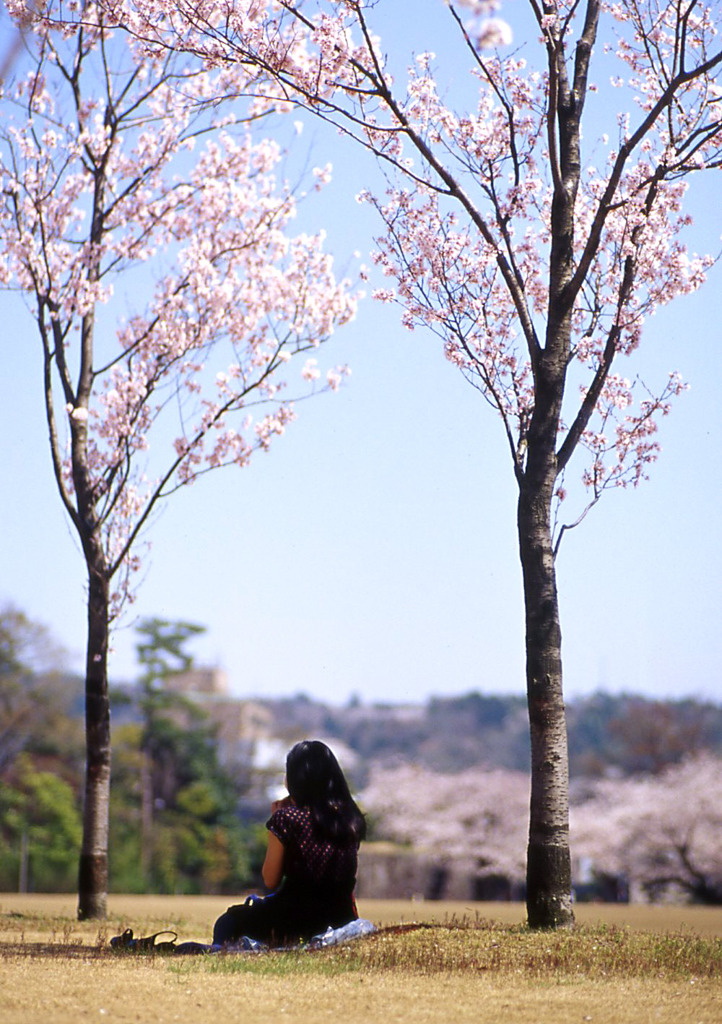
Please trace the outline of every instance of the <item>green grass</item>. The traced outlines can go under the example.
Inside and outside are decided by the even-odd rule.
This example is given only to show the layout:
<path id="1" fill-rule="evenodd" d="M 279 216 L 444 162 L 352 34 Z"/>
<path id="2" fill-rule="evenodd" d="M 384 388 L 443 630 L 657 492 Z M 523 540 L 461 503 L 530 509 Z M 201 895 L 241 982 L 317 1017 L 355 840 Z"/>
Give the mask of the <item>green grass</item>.
<path id="1" fill-rule="evenodd" d="M 204 970 L 221 973 L 246 973 L 278 976 L 319 974 L 327 977 L 355 972 L 376 974 L 380 971 L 422 975 L 458 974 L 499 974 L 549 980 L 656 978 L 672 980 L 722 977 L 722 940 L 681 933 L 658 934 L 606 926 L 580 927 L 565 933 L 534 933 L 525 928 L 463 921 L 450 925 L 431 926 L 397 934 L 382 931 L 339 948 L 307 952 L 270 953 L 259 955 L 205 957 Z"/>

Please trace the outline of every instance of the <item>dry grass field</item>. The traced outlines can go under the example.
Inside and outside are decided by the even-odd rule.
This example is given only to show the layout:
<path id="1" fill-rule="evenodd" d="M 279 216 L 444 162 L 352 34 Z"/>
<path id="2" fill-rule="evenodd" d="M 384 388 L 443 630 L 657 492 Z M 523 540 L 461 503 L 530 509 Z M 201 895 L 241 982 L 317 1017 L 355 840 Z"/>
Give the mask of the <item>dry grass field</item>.
<path id="1" fill-rule="evenodd" d="M 360 901 L 359 912 L 380 925 L 419 921 L 433 926 L 396 934 L 383 932 L 341 948 L 312 953 L 239 954 L 190 957 L 113 953 L 107 939 L 129 925 L 140 935 L 171 927 L 182 939 L 208 940 L 210 925 L 229 901 L 215 897 L 111 897 L 106 924 L 76 922 L 74 897 L 0 894 L 0 1020 L 5 1024 L 92 1022 L 231 1022 L 280 1021 L 296 1024 L 327 1020 L 347 1024 L 376 1022 L 510 1024 L 714 1024 L 722 1023 L 722 908 L 578 906 L 578 927 L 573 933 L 532 934 L 523 927 L 524 911 L 519 904 L 469 904 Z"/>

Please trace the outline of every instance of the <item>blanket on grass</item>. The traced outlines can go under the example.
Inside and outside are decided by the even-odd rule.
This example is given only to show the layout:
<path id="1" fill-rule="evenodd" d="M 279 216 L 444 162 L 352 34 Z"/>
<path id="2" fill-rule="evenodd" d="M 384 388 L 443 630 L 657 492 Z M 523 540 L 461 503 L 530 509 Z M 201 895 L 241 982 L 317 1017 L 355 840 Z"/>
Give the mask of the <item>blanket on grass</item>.
<path id="1" fill-rule="evenodd" d="M 237 943 L 221 945 L 200 943 L 192 941 L 175 944 L 176 932 L 160 932 L 148 937 L 135 938 L 131 929 L 126 929 L 122 934 L 111 939 L 110 944 L 115 951 L 152 952 L 170 953 L 176 955 L 189 955 L 225 953 L 257 953 L 269 951 L 309 951 L 343 944 L 373 932 L 377 929 L 369 920 L 361 918 L 335 929 L 329 927 L 324 933 L 314 936 L 306 942 L 284 947 L 271 947 L 260 941 L 244 936 Z M 171 933 L 175 938 L 165 941 L 156 941 L 158 937 Z"/>

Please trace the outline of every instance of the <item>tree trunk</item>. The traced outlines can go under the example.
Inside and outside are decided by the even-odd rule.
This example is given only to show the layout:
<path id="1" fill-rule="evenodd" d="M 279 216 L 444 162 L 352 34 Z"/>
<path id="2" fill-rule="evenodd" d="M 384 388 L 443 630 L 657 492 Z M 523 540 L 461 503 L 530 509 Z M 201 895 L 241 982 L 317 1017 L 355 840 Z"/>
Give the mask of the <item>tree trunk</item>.
<path id="1" fill-rule="evenodd" d="M 543 489 L 526 483 L 521 486 L 518 508 L 518 528 L 525 600 L 527 693 L 531 740 L 531 791 L 529 841 L 527 859 L 527 904 L 528 922 L 531 928 L 555 928 L 572 926 L 573 922 L 568 817 L 568 759 L 566 722 L 562 684 L 561 635 L 550 519 L 550 495 L 554 477 L 549 473 Z"/>
<path id="2" fill-rule="evenodd" d="M 78 919 L 104 919 L 107 911 L 109 807 L 111 750 L 110 737 L 110 712 L 107 673 L 107 662 L 109 631 L 109 586 L 101 556 L 101 566 L 91 564 L 89 559 L 88 632 L 86 667 L 86 770 L 83 815 L 83 835 L 79 866 Z"/>

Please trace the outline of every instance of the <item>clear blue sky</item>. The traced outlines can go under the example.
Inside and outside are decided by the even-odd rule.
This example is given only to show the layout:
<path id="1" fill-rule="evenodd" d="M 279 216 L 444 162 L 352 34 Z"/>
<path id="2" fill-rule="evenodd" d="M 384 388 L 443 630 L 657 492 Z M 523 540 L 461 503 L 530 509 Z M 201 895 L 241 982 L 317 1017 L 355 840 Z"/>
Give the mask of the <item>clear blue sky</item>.
<path id="1" fill-rule="evenodd" d="M 337 335 L 323 356 L 324 363 L 350 362 L 354 373 L 341 392 L 304 403 L 287 435 L 246 470 L 227 469 L 178 494 L 151 528 L 152 552 L 138 587 L 138 599 L 115 635 L 111 674 L 117 681 L 135 675 L 133 620 L 148 615 L 188 619 L 208 626 L 208 634 L 193 645 L 199 661 L 223 666 L 238 696 L 306 693 L 319 699 L 342 703 L 353 693 L 369 701 L 419 701 L 432 694 L 524 692 L 522 596 L 515 530 L 515 487 L 499 423 L 479 396 L 446 361 L 434 337 L 401 329 L 395 309 L 366 301 L 353 325 Z M 635 491 L 609 493 L 582 526 L 565 537 L 558 563 L 567 695 L 571 698 L 600 689 L 666 697 L 693 695 L 720 701 L 722 562 L 719 532 L 722 491 L 722 347 L 720 343 L 722 272 L 717 266 L 704 290 L 661 311 L 650 323 L 636 367 L 655 380 L 678 368 L 691 385 L 661 429 L 663 453 L 648 482 Z M 84 565 L 54 490 L 43 420 L 39 348 L 26 312 L 17 298 L 1 295 L 3 331 L 0 426 L 5 442 L 0 453 L 4 491 L 0 517 L 0 598 L 46 624 L 70 652 L 72 666 L 82 669 L 85 635 Z M 307 217 L 328 228 L 330 244 L 343 262 L 353 250 L 369 251 L 375 221 L 350 198 L 376 174 L 360 153 L 339 147 L 307 119 L 302 139 L 313 163 L 334 163 L 334 184 Z M 716 180 L 694 189 L 691 208 L 696 220 L 690 248 L 715 251 L 722 229 Z"/>

